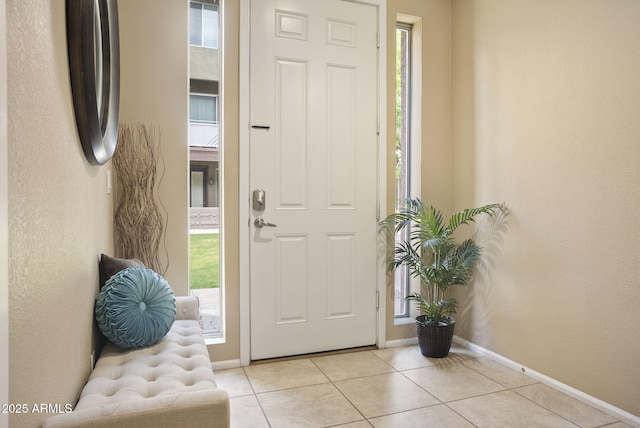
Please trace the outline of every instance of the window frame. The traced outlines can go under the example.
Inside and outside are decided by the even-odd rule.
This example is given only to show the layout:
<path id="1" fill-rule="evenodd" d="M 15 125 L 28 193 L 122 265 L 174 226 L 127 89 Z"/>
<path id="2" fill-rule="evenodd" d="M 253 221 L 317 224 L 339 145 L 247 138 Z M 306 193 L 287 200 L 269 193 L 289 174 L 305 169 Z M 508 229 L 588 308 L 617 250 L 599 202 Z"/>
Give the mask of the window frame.
<path id="1" fill-rule="evenodd" d="M 411 135 L 410 131 L 411 115 L 411 68 L 412 62 L 411 48 L 412 26 L 398 21 L 395 26 L 396 42 L 396 53 L 395 58 L 396 76 L 401 75 L 396 82 L 396 156 L 400 164 L 395 167 L 401 170 L 396 172 L 395 191 L 395 210 L 399 209 L 403 199 L 411 196 Z M 394 273 L 394 319 L 400 319 L 410 317 L 410 304 L 404 298 L 410 294 L 411 288 L 411 277 L 407 267 L 400 266 Z M 403 236 L 395 236 L 396 244 L 399 239 L 406 239 L 410 233 L 409 227 L 401 232 Z M 406 68 L 404 72 L 398 70 L 402 61 L 406 55 Z M 406 46 L 403 46 L 401 32 L 406 32 Z M 398 112 L 402 112 L 402 118 L 398 118 Z M 404 107 L 398 106 L 399 101 Z M 398 299 L 404 300 L 400 303 Z M 401 311 L 397 310 L 402 307 Z"/>
<path id="2" fill-rule="evenodd" d="M 421 197 L 422 157 L 421 141 L 422 105 L 422 33 L 422 18 L 404 14 L 397 14 L 396 29 L 400 28 L 405 29 L 410 28 L 409 47 L 410 68 L 407 77 L 409 87 L 407 97 L 407 105 L 408 113 L 406 130 L 407 134 L 407 150 L 408 154 L 407 169 L 408 197 L 413 198 Z M 396 298 L 394 295 L 394 325 L 412 323 L 419 312 L 416 305 L 406 304 L 403 313 L 396 314 L 395 310 Z M 407 281 L 405 293 L 420 292 L 420 278 L 413 278 L 407 273 Z"/>
<path id="3" fill-rule="evenodd" d="M 217 204 L 213 205 L 218 207 L 219 219 L 218 234 L 219 256 L 218 260 L 219 266 L 219 300 L 218 304 L 220 325 L 220 332 L 205 332 L 205 321 L 201 312 L 200 326 L 203 331 L 204 340 L 207 345 L 221 345 L 227 343 L 226 294 L 226 271 L 225 267 L 226 261 L 226 251 L 225 238 L 226 234 L 224 198 L 224 146 L 222 142 L 224 138 L 224 100 L 221 92 L 216 93 L 208 92 L 194 92 L 188 91 L 188 97 L 189 111 L 187 117 L 188 124 L 218 125 L 220 142 L 218 147 L 219 159 L 212 175 L 207 172 L 207 182 L 213 177 L 215 183 L 217 183 L 218 191 L 215 195 Z M 189 31 L 188 48 L 220 49 L 218 91 L 222 91 L 222 83 L 224 79 L 224 70 L 223 63 L 224 37 L 221 26 L 224 19 L 224 5 L 221 1 L 217 4 L 189 1 L 188 24 Z M 215 98 L 215 116 L 214 121 L 202 120 L 192 120 L 191 111 L 191 95 Z M 207 21 L 203 19 L 203 10 L 209 7 L 214 10 L 217 22 L 211 35 L 216 39 L 211 46 L 204 46 L 205 35 L 204 26 Z M 191 31 L 192 23 L 200 26 L 199 43 L 193 44 Z M 198 20 L 192 19 L 191 12 L 192 5 L 200 6 L 200 15 Z M 189 165 L 189 179 L 191 175 L 191 168 L 194 164 L 190 154 L 194 146 L 190 146 Z M 192 291 L 190 278 L 189 283 L 189 295 Z M 208 53 L 204 57 L 208 61 L 211 57 Z M 212 206 L 210 197 L 207 206 Z"/>
<path id="4" fill-rule="evenodd" d="M 189 99 L 190 105 L 192 96 L 193 97 L 212 98 L 214 102 L 214 108 L 215 116 L 213 121 L 206 120 L 192 119 L 191 114 L 192 112 L 191 105 L 189 107 L 189 123 L 194 123 L 219 124 L 220 112 L 220 102 L 218 94 L 212 94 L 191 92 L 189 94 Z"/>
<path id="5" fill-rule="evenodd" d="M 201 47 L 211 49 L 218 49 L 220 44 L 219 35 L 218 30 L 220 26 L 220 9 L 218 5 L 193 1 L 189 1 L 189 46 Z M 210 45 L 204 43 L 206 39 L 205 34 L 206 24 L 205 26 L 204 11 L 209 7 L 215 14 L 217 21 L 215 36 L 215 41 Z M 198 43 L 193 43 L 191 30 L 192 26 L 192 20 L 191 11 L 192 5 L 200 5 L 199 27 L 200 25 L 199 39 L 200 39 Z"/>

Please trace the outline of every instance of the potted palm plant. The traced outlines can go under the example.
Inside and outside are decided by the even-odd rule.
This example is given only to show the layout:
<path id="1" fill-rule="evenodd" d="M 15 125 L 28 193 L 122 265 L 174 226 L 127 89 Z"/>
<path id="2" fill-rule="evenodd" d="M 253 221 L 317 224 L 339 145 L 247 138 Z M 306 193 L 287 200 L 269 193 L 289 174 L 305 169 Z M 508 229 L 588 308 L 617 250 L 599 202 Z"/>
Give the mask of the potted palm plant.
<path id="1" fill-rule="evenodd" d="M 451 235 L 460 226 L 474 221 L 475 217 L 482 214 L 492 216 L 497 212 L 508 213 L 504 204 L 491 204 L 454 213 L 445 224 L 441 212 L 432 206 L 426 207 L 420 199 L 407 199 L 403 207 L 397 212 L 388 216 L 380 224 L 382 232 L 403 238 L 396 240 L 393 256 L 388 265 L 390 272 L 404 266 L 411 276 L 420 279 L 420 292 L 415 292 L 407 296 L 407 300 L 416 302 L 421 315 L 416 318 L 417 333 L 421 352 L 424 356 L 440 358 L 447 356 L 451 346 L 455 324 L 454 316 L 458 307 L 456 300 L 447 296 L 448 289 L 453 286 L 465 286 L 469 284 L 472 276 L 473 268 L 479 260 L 482 250 L 471 237 L 458 243 Z"/>

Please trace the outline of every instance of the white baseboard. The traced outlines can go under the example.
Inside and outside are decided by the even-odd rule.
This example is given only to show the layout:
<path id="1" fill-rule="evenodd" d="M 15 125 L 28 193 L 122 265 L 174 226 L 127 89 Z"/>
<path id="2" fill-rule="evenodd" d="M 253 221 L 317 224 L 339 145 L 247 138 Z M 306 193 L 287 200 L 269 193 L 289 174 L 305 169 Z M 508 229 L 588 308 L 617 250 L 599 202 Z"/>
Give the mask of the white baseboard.
<path id="1" fill-rule="evenodd" d="M 493 359 L 515 370 L 520 371 L 541 383 L 553 388 L 609 415 L 621 421 L 634 427 L 640 428 L 640 417 L 627 412 L 612 405 L 543 374 L 522 365 L 501 355 L 454 335 L 454 342 L 482 355 Z"/>
<path id="2" fill-rule="evenodd" d="M 413 337 L 413 338 L 400 339 L 387 341 L 385 343 L 385 347 L 387 348 L 405 346 L 414 345 L 418 343 L 418 341 L 417 337 Z"/>
<path id="3" fill-rule="evenodd" d="M 213 371 L 220 370 L 235 368 L 237 368 L 241 367 L 240 360 L 241 359 L 237 359 L 233 360 L 217 361 L 211 362 L 211 366 Z"/>

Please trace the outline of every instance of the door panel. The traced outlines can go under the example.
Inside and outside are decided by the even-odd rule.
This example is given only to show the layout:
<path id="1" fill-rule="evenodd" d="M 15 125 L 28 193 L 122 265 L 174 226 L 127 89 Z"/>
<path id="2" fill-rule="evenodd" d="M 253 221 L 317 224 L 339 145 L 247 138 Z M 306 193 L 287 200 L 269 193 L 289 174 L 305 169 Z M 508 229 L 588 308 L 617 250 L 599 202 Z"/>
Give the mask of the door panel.
<path id="1" fill-rule="evenodd" d="M 276 308 L 276 324 L 283 324 L 308 321 L 306 283 L 307 275 L 307 237 L 303 236 L 281 236 L 275 238 L 275 261 L 277 269 L 275 276 Z"/>
<path id="2" fill-rule="evenodd" d="M 326 319 L 333 319 L 356 316 L 355 301 L 357 288 L 356 281 L 353 270 L 353 266 L 357 261 L 354 253 L 355 249 L 355 234 L 344 234 L 342 235 L 328 235 L 326 240 L 327 248 L 327 274 L 328 278 L 327 283 L 327 309 Z"/>
<path id="3" fill-rule="evenodd" d="M 306 122 L 309 115 L 306 93 L 306 89 L 309 85 L 308 80 L 307 62 L 288 60 L 277 58 L 276 63 L 276 113 L 275 122 L 279 135 L 276 141 L 276 169 L 277 173 L 276 192 L 278 199 L 278 208 L 304 208 L 306 199 L 306 188 L 307 174 L 306 162 L 307 158 L 308 130 Z"/>
<path id="4" fill-rule="evenodd" d="M 251 2 L 251 61 L 250 78 L 251 124 L 261 127 L 252 129 L 250 139 L 250 187 L 266 191 L 265 210 L 252 210 L 252 219 L 262 218 L 275 226 L 259 227 L 251 223 L 250 263 L 251 267 L 251 359 L 259 359 L 376 344 L 377 225 L 377 15 L 375 7 L 337 0 L 259 0 Z"/>

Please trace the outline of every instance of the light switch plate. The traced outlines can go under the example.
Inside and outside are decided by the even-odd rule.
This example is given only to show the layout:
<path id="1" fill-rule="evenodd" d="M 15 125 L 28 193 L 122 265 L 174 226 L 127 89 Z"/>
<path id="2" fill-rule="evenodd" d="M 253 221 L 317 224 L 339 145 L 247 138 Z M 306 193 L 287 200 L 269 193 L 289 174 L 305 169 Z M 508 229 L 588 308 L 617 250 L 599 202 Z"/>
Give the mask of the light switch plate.
<path id="1" fill-rule="evenodd" d="M 107 170 L 106 173 L 106 192 L 107 194 L 111 194 L 112 192 L 112 177 L 111 170 Z"/>

